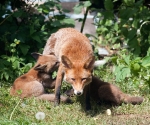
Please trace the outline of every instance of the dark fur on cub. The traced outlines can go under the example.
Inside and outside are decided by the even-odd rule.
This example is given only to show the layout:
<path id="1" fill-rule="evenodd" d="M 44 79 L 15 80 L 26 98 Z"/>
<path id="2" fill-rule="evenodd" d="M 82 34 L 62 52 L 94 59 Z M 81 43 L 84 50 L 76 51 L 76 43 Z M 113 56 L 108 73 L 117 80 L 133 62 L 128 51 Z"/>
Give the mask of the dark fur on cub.
<path id="1" fill-rule="evenodd" d="M 130 103 L 134 105 L 137 104 L 141 104 L 143 102 L 143 98 L 141 97 L 136 97 L 128 95 L 124 93 L 116 86 L 112 84 L 102 81 L 98 78 L 94 76 L 93 75 L 92 82 L 90 84 L 90 95 L 94 100 L 95 101 L 99 103 L 103 102 L 109 104 L 113 106 L 117 106 L 122 104 L 123 103 L 127 104 Z M 73 94 L 73 89 L 66 91 L 66 93 L 68 96 L 72 96 Z"/>
<path id="2" fill-rule="evenodd" d="M 142 97 L 138 97 L 130 96 L 124 93 L 116 86 L 112 84 L 102 81 L 96 77 L 94 76 L 93 75 L 92 83 L 90 85 L 91 95 L 94 100 L 98 101 L 102 101 L 107 102 L 112 105 L 121 105 L 123 103 L 130 103 L 134 105 L 137 104 L 141 104 L 143 102 L 143 98 Z"/>

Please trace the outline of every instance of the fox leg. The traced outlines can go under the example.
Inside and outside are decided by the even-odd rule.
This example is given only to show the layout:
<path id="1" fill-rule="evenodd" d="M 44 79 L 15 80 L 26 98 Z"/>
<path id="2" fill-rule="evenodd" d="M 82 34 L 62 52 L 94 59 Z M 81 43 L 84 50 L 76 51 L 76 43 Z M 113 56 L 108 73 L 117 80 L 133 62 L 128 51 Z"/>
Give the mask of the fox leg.
<path id="1" fill-rule="evenodd" d="M 60 103 L 60 93 L 62 81 L 63 78 L 62 65 L 60 65 L 58 71 L 56 79 L 55 92 L 54 106 L 58 106 Z"/>
<path id="2" fill-rule="evenodd" d="M 85 86 L 84 95 L 85 98 L 85 102 L 86 110 L 91 110 L 90 96 L 90 85 L 86 85 L 88 86 Z"/>

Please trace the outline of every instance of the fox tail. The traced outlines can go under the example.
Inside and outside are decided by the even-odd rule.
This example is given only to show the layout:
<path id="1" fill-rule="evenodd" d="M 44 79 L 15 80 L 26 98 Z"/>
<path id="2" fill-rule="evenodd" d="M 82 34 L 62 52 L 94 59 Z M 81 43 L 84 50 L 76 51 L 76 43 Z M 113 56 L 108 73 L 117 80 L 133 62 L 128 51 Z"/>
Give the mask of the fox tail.
<path id="1" fill-rule="evenodd" d="M 129 103 L 134 104 L 132 105 L 141 104 L 143 101 L 143 97 L 137 97 L 126 95 L 125 95 L 124 99 L 122 99 L 124 103 L 128 104 Z"/>

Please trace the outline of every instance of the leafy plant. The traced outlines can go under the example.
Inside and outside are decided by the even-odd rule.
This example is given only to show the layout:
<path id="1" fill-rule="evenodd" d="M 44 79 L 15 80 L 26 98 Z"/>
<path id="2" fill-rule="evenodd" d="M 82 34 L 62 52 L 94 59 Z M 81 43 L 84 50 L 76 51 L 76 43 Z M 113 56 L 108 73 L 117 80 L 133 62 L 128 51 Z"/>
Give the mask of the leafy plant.
<path id="1" fill-rule="evenodd" d="M 110 49 L 116 49 L 117 53 L 117 54 L 112 56 L 109 63 L 113 65 L 113 71 L 112 71 L 116 82 L 125 87 L 124 83 L 128 83 L 129 84 L 128 89 L 134 87 L 143 90 L 150 91 L 149 67 L 150 57 L 149 59 L 150 43 L 150 34 L 148 28 L 149 30 L 150 23 L 149 18 L 150 12 L 148 6 L 145 6 L 145 2 L 141 0 L 137 1 L 133 0 L 123 0 L 122 2 L 117 0 L 113 1 L 114 0 L 103 0 L 105 9 L 96 9 L 98 13 L 95 19 L 95 24 L 97 27 L 97 39 L 93 40 L 95 46 L 100 45 L 104 45 L 110 46 Z M 109 66 L 104 68 L 108 68 L 111 66 L 107 65 L 107 66 Z M 113 75 L 111 78 L 112 78 L 113 81 Z"/>
<path id="2" fill-rule="evenodd" d="M 150 19 L 149 17 L 150 13 L 149 8 L 144 5 L 142 0 L 135 2 L 135 0 L 129 0 L 131 1 L 126 0 L 122 0 L 124 1 L 120 4 L 119 4 L 117 8 L 114 8 L 115 4 L 116 3 L 111 0 L 104 0 L 105 10 L 101 11 L 98 11 L 97 19 L 97 23 L 96 24 L 98 28 L 97 27 L 97 31 L 98 35 L 103 37 L 103 39 L 98 43 L 104 44 L 108 44 L 112 45 L 115 44 L 120 43 L 122 46 L 127 45 L 128 49 L 129 50 L 133 53 L 138 56 L 145 56 L 149 47 L 150 43 L 149 42 L 149 30 L 148 30 L 150 25 L 149 21 Z"/>
<path id="3" fill-rule="evenodd" d="M 114 69 L 113 71 L 115 76 L 115 81 L 117 82 L 121 82 L 128 81 L 129 84 L 130 82 L 132 86 L 145 87 L 145 85 L 150 87 L 150 73 L 149 69 L 150 65 L 150 56 L 148 55 L 143 58 L 139 57 L 137 57 L 132 54 L 126 50 L 125 49 L 121 51 L 120 52 L 117 56 L 113 56 L 111 59 L 112 63 L 113 61 Z M 149 88 L 148 91 L 150 91 Z"/>
<path id="4" fill-rule="evenodd" d="M 26 72 L 32 67 L 32 63 L 28 63 L 26 64 L 24 63 L 24 59 L 19 57 L 18 54 L 18 53 L 17 49 L 19 44 L 20 44 L 20 40 L 15 39 L 13 43 L 10 44 L 10 46 L 8 46 L 8 50 L 10 50 L 11 56 L 3 55 L 0 56 L 0 72 L 1 76 L 0 79 L 3 80 L 10 81 L 14 80 L 14 78 Z"/>
<path id="5" fill-rule="evenodd" d="M 59 0 L 49 0 L 40 5 L 36 4 L 35 3 L 30 1 L 14 0 L 6 0 L 2 2 L 0 2 L 0 35 L 1 33 L 0 40 L 1 44 L 0 49 L 0 61 L 1 59 L 0 66 L 0 72 L 2 73 L 1 78 L 1 80 L 5 80 L 10 81 L 16 77 L 17 76 L 27 71 L 27 67 L 31 67 L 33 60 L 30 54 L 30 53 L 35 52 L 42 52 L 42 50 L 49 36 L 60 28 L 65 27 L 73 27 L 74 25 L 74 20 L 66 17 L 64 14 L 64 11 L 61 6 Z M 57 14 L 56 12 L 57 9 Z"/>

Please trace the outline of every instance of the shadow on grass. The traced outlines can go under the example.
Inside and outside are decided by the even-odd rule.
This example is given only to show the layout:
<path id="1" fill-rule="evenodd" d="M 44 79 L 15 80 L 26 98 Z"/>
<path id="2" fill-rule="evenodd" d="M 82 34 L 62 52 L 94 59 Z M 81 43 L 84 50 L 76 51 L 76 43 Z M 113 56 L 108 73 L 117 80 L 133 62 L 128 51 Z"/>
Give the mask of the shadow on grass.
<path id="1" fill-rule="evenodd" d="M 91 107 L 92 109 L 88 111 L 86 111 L 85 106 L 84 97 L 82 96 L 78 97 L 76 97 L 76 101 L 80 102 L 81 106 L 81 111 L 87 115 L 93 117 L 94 117 L 100 114 L 105 114 L 107 109 L 113 110 L 114 107 L 116 107 L 116 106 L 112 106 L 107 103 L 103 102 L 97 103 L 93 100 L 91 100 Z"/>

